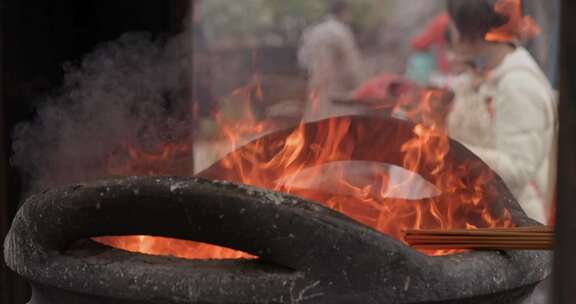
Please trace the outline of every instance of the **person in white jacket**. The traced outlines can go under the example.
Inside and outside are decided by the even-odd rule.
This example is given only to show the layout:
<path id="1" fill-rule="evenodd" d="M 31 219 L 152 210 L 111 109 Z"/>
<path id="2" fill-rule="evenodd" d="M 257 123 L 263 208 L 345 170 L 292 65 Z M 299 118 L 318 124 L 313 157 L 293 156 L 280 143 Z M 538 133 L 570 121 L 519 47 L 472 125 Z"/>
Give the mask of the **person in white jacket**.
<path id="1" fill-rule="evenodd" d="M 349 98 L 351 94 L 363 80 L 363 66 L 359 48 L 356 43 L 353 32 L 348 24 L 352 18 L 350 6 L 346 1 L 336 0 L 330 4 L 330 14 L 324 21 L 305 30 L 302 39 L 298 55 L 299 63 L 308 72 L 309 80 L 309 99 L 305 107 L 304 116 L 304 121 L 313 121 L 335 116 L 350 114 L 354 111 L 351 107 L 337 104 L 333 100 Z"/>
<path id="2" fill-rule="evenodd" d="M 483 160 L 499 174 L 529 216 L 543 223 L 547 221 L 553 199 L 555 180 L 555 144 L 557 125 L 556 102 L 554 91 L 546 77 L 527 50 L 519 46 L 519 42 L 531 35 L 525 31 L 534 26 L 526 17 L 507 15 L 497 9 L 498 4 L 519 5 L 520 1 L 494 0 L 448 0 L 448 10 L 452 18 L 457 38 L 457 52 L 475 64 L 475 70 L 467 74 L 467 79 L 455 88 L 456 98 L 448 120 L 448 131 L 451 137 L 462 143 Z M 506 11 L 511 14 L 520 10 Z"/>

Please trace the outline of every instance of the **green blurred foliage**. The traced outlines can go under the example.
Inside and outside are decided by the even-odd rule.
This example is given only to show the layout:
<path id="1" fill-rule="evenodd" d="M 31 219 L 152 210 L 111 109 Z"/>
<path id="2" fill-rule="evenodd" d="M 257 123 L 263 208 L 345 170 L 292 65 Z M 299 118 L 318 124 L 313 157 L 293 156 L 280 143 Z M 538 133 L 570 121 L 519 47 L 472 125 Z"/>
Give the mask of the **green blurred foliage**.
<path id="1" fill-rule="evenodd" d="M 209 41 L 228 40 L 247 40 L 253 38 L 252 36 L 257 36 L 262 29 L 270 26 L 273 22 L 268 8 L 266 4 L 268 0 L 203 0 L 200 8 L 201 20 L 205 34 Z"/>
<path id="2" fill-rule="evenodd" d="M 211 44 L 232 46 L 239 45 L 293 44 L 297 42 L 301 33 L 306 27 L 318 22 L 327 14 L 329 1 L 325 0 L 203 0 L 200 9 L 201 18 L 206 36 Z M 385 15 L 386 0 L 350 0 L 354 15 L 354 27 L 360 31 L 371 31 L 381 24 Z"/>
<path id="3" fill-rule="evenodd" d="M 387 9 L 387 2 L 383 0 L 353 0 L 351 2 L 354 15 L 354 19 L 353 24 L 356 29 L 361 32 L 369 32 L 374 30 L 383 23 L 386 17 Z"/>

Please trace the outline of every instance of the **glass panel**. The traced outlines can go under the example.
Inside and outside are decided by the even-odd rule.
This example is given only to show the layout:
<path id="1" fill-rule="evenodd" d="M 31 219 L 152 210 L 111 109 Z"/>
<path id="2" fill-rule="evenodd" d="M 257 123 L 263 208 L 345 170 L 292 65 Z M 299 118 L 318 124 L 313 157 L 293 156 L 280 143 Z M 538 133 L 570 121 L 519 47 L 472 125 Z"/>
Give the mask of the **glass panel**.
<path id="1" fill-rule="evenodd" d="M 466 182 L 455 172 L 472 172 L 470 162 L 457 169 L 449 166 L 449 154 L 457 145 L 449 140 L 462 144 L 494 171 L 530 217 L 544 223 L 549 221 L 553 203 L 557 120 L 556 97 L 553 84 L 556 72 L 559 11 L 557 1 L 547 2 L 526 0 L 374 1 L 273 1 L 251 0 L 233 3 L 221 0 L 205 0 L 197 3 L 194 27 L 195 47 L 194 75 L 196 109 L 195 172 L 200 174 L 215 164 L 235 173 L 223 175 L 239 182 L 295 193 L 294 186 L 326 193 L 326 184 L 337 185 L 354 175 L 356 189 L 375 187 L 374 182 L 359 183 L 377 167 L 389 181 L 406 180 L 399 171 L 381 168 L 392 165 L 411 171 L 423 168 L 427 157 L 435 156 L 436 173 L 442 168 L 443 176 L 424 177 L 442 195 L 456 191 L 442 183 L 448 179 L 461 181 L 467 189 L 474 189 L 494 176 Z M 403 163 L 386 164 L 380 160 L 369 166 L 349 149 L 368 153 L 356 137 L 352 144 L 345 136 L 351 132 L 371 133 L 358 127 L 363 124 L 345 119 L 351 115 L 377 120 L 396 119 L 412 123 L 417 142 L 408 141 L 396 149 L 403 153 Z M 440 224 L 454 215 L 449 212 L 439 216 L 442 220 L 419 228 L 468 228 L 478 226 L 513 225 L 505 211 L 481 223 L 463 221 L 450 225 Z M 267 181 L 270 168 L 274 168 L 274 180 L 291 182 L 276 184 Z M 319 198 L 309 193 L 298 193 L 329 205 L 330 198 Z M 418 185 L 410 184 L 403 195 L 407 199 Z M 372 154 L 383 154 L 378 144 L 374 144 Z M 276 139 L 278 130 L 287 130 L 283 139 Z M 310 131 L 323 139 L 310 139 Z M 341 196 L 343 187 L 331 191 Z M 459 204 L 468 208 L 464 199 Z M 442 199 L 433 199 L 440 206 Z"/>

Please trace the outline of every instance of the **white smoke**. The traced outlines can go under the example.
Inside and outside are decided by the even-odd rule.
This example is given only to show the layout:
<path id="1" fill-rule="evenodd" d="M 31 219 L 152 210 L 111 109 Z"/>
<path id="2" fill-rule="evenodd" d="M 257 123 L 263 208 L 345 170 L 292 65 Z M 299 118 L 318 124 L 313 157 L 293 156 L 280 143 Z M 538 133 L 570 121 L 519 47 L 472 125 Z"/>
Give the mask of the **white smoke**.
<path id="1" fill-rule="evenodd" d="M 118 40 L 104 44 L 85 58 L 79 65 L 66 67 L 66 74 L 63 86 L 56 95 L 45 98 L 37 110 L 37 116 L 34 121 L 20 124 L 13 132 L 14 139 L 12 164 L 20 169 L 32 190 L 74 182 L 90 180 L 107 176 L 106 165 L 112 159 L 121 159 L 127 145 L 152 150 L 158 143 L 177 139 L 190 138 L 192 134 L 190 96 L 189 92 L 191 63 L 191 54 L 185 34 L 164 41 L 156 40 L 145 34 L 126 34 Z"/>

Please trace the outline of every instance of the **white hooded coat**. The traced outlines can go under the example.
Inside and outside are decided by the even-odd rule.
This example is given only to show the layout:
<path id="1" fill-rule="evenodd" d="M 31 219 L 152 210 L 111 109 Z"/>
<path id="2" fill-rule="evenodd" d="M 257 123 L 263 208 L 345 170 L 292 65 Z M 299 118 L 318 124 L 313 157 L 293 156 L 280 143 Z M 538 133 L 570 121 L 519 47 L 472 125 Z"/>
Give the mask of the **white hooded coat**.
<path id="1" fill-rule="evenodd" d="M 448 131 L 451 137 L 462 143 L 482 159 L 501 176 L 508 187 L 518 200 L 528 216 L 543 223 L 547 221 L 553 199 L 555 180 L 555 163 L 557 124 L 557 111 L 555 94 L 547 79 L 535 61 L 524 48 L 518 47 L 514 52 L 508 55 L 498 67 L 491 71 L 478 89 L 473 89 L 471 85 L 463 85 L 456 89 L 456 100 L 448 120 Z"/>

